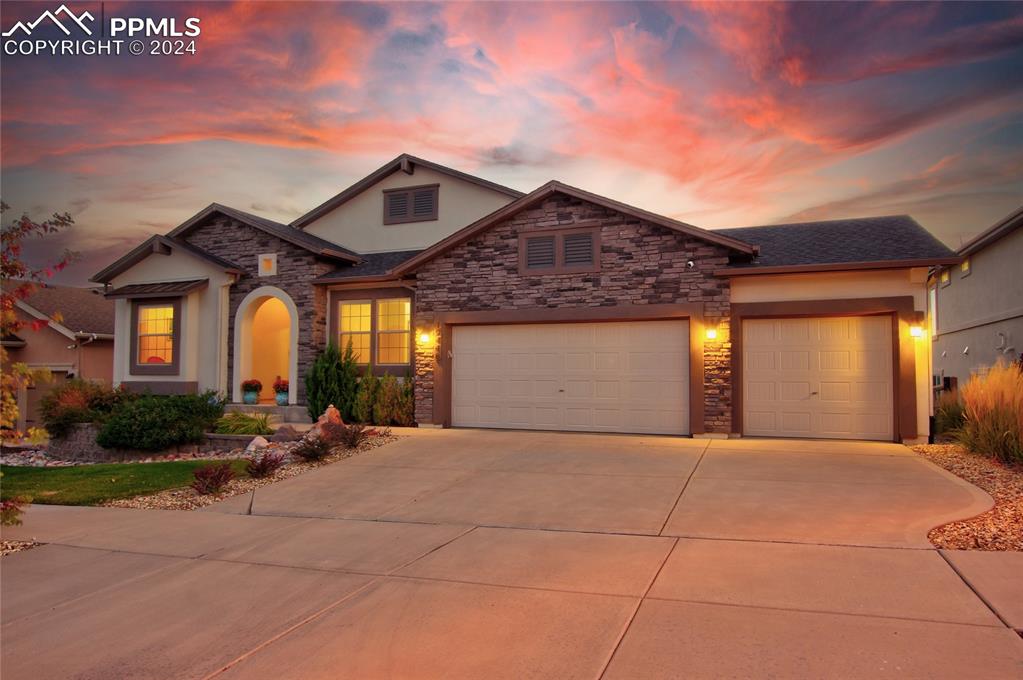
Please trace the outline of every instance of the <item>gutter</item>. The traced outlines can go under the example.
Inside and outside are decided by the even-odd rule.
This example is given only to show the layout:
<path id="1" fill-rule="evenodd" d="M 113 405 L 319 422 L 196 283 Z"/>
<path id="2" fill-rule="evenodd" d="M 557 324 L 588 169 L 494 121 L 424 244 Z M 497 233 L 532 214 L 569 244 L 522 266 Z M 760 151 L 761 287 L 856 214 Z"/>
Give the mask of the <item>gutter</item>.
<path id="1" fill-rule="evenodd" d="M 963 259 L 959 256 L 951 257 L 919 259 L 911 260 L 895 260 L 845 263 L 830 263 L 798 265 L 759 266 L 753 265 L 722 268 L 714 271 L 714 276 L 723 277 L 754 276 L 761 275 L 872 270 L 893 269 L 899 269 L 957 264 Z"/>

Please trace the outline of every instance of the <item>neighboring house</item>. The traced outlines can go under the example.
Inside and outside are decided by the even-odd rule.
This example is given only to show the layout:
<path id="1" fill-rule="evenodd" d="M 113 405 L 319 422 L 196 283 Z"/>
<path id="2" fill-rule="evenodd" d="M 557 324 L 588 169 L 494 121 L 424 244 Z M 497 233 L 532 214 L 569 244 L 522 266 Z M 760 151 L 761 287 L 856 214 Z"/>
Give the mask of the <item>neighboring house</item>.
<path id="1" fill-rule="evenodd" d="M 552 181 L 526 194 L 404 154 L 287 226 L 215 203 L 167 234 L 153 237 L 94 277 L 117 302 L 114 381 L 164 392 L 215 389 L 240 402 L 242 379 L 259 378 L 270 401 L 269 382 L 278 374 L 290 380 L 290 403 L 304 403 L 303 375 L 327 342 L 352 343 L 360 362 L 399 376 L 415 375 L 416 420 L 425 425 L 658 433 L 703 436 L 751 435 L 916 440 L 927 436 L 930 372 L 927 344 L 918 339 L 925 316 L 927 268 L 959 261 L 955 254 L 906 216 L 709 231 Z"/>
<path id="2" fill-rule="evenodd" d="M 954 265 L 935 269 L 929 282 L 929 312 L 935 385 L 940 387 L 947 378 L 955 378 L 961 386 L 974 373 L 981 372 L 1000 360 L 1010 363 L 1019 359 L 1023 348 L 1023 224 L 1023 207 L 1021 207 L 958 249 L 962 261 Z"/>
<path id="3" fill-rule="evenodd" d="M 61 286 L 47 285 L 37 287 L 27 299 L 15 301 L 15 315 L 24 323 L 46 322 L 37 330 L 27 325 L 15 335 L 9 335 L 1 340 L 11 362 L 25 363 L 32 368 L 50 370 L 52 379 L 21 390 L 18 395 L 19 415 L 17 430 L 26 431 L 28 427 L 40 426 L 38 410 L 40 397 L 70 378 L 77 377 L 110 384 L 112 379 L 114 336 L 114 303 L 104 298 L 100 290 Z"/>

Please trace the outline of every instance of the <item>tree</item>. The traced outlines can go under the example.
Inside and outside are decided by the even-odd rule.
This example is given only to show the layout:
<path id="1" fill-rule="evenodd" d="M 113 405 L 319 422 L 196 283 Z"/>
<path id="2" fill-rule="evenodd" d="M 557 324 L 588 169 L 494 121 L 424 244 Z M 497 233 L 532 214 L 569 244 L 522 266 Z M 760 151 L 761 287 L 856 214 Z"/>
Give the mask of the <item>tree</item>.
<path id="1" fill-rule="evenodd" d="M 5 337 L 15 334 L 27 326 L 36 331 L 46 326 L 48 320 L 23 321 L 15 312 L 15 301 L 26 299 L 41 284 L 66 267 L 75 256 L 66 250 L 58 261 L 38 269 L 32 267 L 22 259 L 22 243 L 30 237 L 43 237 L 57 233 L 72 226 L 74 222 L 69 213 L 55 213 L 52 218 L 41 222 L 35 222 L 26 214 L 0 230 L 0 279 L 3 283 L 0 293 L 0 336 Z M 35 381 L 48 378 L 48 372 L 31 371 L 24 363 L 9 364 L 6 350 L 0 345 L 0 365 L 3 369 L 0 379 L 0 428 L 17 436 L 22 433 L 14 432 L 18 418 L 17 395 L 20 388 L 31 386 Z M 11 208 L 0 200 L 0 215 Z"/>

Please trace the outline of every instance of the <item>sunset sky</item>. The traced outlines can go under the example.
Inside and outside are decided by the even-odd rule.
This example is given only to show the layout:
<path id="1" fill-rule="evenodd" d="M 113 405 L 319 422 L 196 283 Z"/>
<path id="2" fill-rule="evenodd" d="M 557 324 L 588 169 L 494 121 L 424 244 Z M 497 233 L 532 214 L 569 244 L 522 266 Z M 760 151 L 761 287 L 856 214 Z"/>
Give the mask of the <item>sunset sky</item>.
<path id="1" fill-rule="evenodd" d="M 58 280 L 78 284 L 151 234 L 166 232 L 214 200 L 286 223 L 404 151 L 526 191 L 554 179 L 707 228 L 908 212 L 953 248 L 1023 203 L 1023 3 L 560 4 L 106 3 L 105 14 L 201 18 L 196 56 L 2 57 L 0 177 L 4 201 L 36 218 L 66 209 L 78 223 L 58 244 L 81 252 L 81 260 Z M 2 30 L 61 3 L 2 3 Z M 100 16 L 99 2 L 71 2 L 68 7 Z"/>

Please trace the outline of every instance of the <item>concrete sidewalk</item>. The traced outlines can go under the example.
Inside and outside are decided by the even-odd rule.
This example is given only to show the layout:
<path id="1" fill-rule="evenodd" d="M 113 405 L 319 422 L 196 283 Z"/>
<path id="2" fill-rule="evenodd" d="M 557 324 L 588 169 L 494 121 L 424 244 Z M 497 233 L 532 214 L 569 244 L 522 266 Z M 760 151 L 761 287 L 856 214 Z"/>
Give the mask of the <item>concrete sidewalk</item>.
<path id="1" fill-rule="evenodd" d="M 622 678 L 813 677 L 1019 678 L 1023 673 L 1023 641 L 1005 624 L 1016 616 L 991 556 L 978 567 L 976 553 L 940 554 L 925 541 L 932 524 L 984 511 L 991 503 L 984 494 L 895 445 L 812 442 L 706 441 L 650 437 L 447 431 L 414 436 L 365 456 L 316 470 L 197 513 L 35 506 L 6 538 L 33 536 L 50 544 L 2 559 L 3 678 L 113 677 L 366 678 Z"/>

